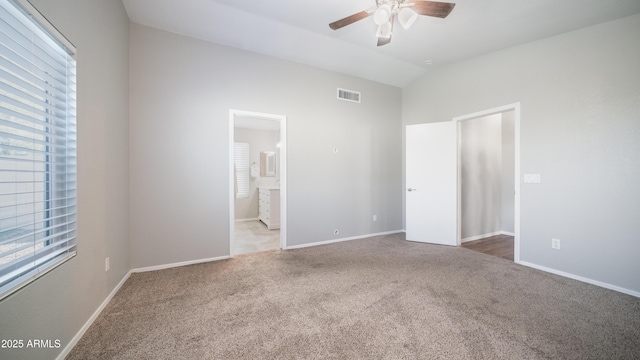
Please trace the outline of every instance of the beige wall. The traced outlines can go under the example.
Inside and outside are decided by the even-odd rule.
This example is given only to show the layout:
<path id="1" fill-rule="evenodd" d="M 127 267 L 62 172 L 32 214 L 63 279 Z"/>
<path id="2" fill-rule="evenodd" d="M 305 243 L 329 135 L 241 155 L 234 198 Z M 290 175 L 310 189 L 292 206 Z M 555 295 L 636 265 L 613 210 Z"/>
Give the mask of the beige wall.
<path id="1" fill-rule="evenodd" d="M 501 191 L 501 231 L 506 233 L 513 234 L 515 230 L 515 173 L 515 111 L 502 112 L 502 162 Z"/>
<path id="2" fill-rule="evenodd" d="M 287 237 L 289 246 L 402 229 L 401 148 L 401 89 L 274 58 L 210 43 L 138 25 L 131 24 L 131 117 L 130 121 L 131 205 L 131 255 L 134 268 L 225 256 L 229 255 L 229 108 L 287 116 L 288 214 Z M 362 91 L 362 104 L 336 100 L 337 87 Z M 333 229 L 340 229 L 339 237 L 333 235 Z M 378 215 L 378 222 L 372 222 L 372 214 Z M 337 155 L 331 150 L 335 147 L 339 148 Z"/>
<path id="3" fill-rule="evenodd" d="M 640 192 L 636 183 L 640 175 L 640 114 L 638 105 L 640 93 L 640 14 L 629 17 L 527 44 L 495 52 L 435 69 L 403 89 L 403 124 L 410 124 L 451 120 L 455 117 L 518 102 L 521 102 L 521 180 L 524 173 L 541 173 L 542 184 L 521 184 L 521 260 L 531 264 L 589 279 L 640 293 L 640 263 L 636 257 L 640 252 Z M 561 239 L 562 249 L 558 251 L 551 248 L 551 238 Z"/>
<path id="4" fill-rule="evenodd" d="M 461 163 L 460 167 L 461 173 L 461 239 L 475 238 L 501 231 L 502 163 L 502 114 L 496 114 L 484 117 L 461 122 L 461 140 L 460 155 Z"/>
<path id="5" fill-rule="evenodd" d="M 460 122 L 461 140 L 461 233 L 461 241 L 469 241 L 478 239 L 483 236 L 499 233 L 514 234 L 514 159 L 515 155 L 514 142 L 514 111 L 505 112 Z"/>
<path id="6" fill-rule="evenodd" d="M 128 127 L 128 81 L 129 21 L 121 0 L 30 0 L 77 48 L 78 194 L 78 255 L 74 258 L 0 302 L 0 339 L 60 339 L 61 349 L 28 349 L 14 350 L 0 349 L 0 359 L 51 359 L 56 357 L 70 341 L 129 270 L 128 150 L 129 146 Z M 106 257 L 110 257 L 111 270 L 106 274 L 104 264 Z"/>

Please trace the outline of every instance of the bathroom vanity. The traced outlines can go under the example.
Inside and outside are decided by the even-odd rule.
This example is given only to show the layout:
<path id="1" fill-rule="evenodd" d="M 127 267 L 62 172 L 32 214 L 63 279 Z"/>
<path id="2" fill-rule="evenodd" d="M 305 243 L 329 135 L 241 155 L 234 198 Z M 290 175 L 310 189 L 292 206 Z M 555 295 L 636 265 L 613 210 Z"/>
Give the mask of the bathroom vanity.
<path id="1" fill-rule="evenodd" d="M 258 218 L 266 225 L 268 229 L 280 229 L 280 191 L 279 187 L 273 186 L 259 186 L 258 201 L 259 199 L 258 210 L 259 213 Z"/>

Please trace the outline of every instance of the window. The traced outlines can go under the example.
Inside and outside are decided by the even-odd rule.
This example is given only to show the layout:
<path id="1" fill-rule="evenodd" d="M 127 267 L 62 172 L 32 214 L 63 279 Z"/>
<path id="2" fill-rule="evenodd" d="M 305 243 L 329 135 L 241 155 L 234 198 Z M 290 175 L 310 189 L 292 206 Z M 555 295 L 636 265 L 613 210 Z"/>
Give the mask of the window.
<path id="1" fill-rule="evenodd" d="M 75 48 L 25 0 L 0 0 L 0 300 L 75 255 L 76 249 L 77 223 L 75 71 Z"/>
<path id="2" fill-rule="evenodd" d="M 250 167 L 249 162 L 249 143 L 237 142 L 234 145 L 234 160 L 236 175 L 236 199 L 240 199 L 249 198 Z"/>

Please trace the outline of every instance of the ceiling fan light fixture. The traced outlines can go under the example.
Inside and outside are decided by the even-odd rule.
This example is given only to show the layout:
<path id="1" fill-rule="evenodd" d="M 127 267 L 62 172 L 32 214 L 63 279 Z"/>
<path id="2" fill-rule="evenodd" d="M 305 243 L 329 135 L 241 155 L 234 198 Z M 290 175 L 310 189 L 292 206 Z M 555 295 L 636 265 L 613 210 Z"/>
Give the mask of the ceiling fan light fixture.
<path id="1" fill-rule="evenodd" d="M 404 29 L 408 29 L 416 20 L 418 16 L 418 14 L 412 9 L 408 7 L 405 7 L 400 10 L 397 16 L 398 19 L 400 23 Z"/>
<path id="2" fill-rule="evenodd" d="M 451 12 L 456 4 L 437 0 L 433 1 L 429 0 L 375 0 L 375 6 L 330 23 L 329 27 L 334 30 L 337 30 L 366 18 L 372 17 L 377 27 L 376 33 L 377 37 L 377 46 L 382 46 L 390 43 L 394 26 L 394 22 L 397 20 L 403 28 L 408 29 L 416 20 L 418 15 L 442 18 L 446 18 Z"/>
<path id="3" fill-rule="evenodd" d="M 391 12 L 391 7 L 387 4 L 383 4 L 375 11 L 374 16 L 374 21 L 376 25 L 381 26 L 389 21 L 392 11 Z"/>
<path id="4" fill-rule="evenodd" d="M 383 25 L 379 25 L 377 30 L 376 35 L 379 38 L 387 38 L 387 39 L 391 37 L 392 27 L 392 26 L 391 22 L 387 21 L 388 22 L 381 24 Z"/>

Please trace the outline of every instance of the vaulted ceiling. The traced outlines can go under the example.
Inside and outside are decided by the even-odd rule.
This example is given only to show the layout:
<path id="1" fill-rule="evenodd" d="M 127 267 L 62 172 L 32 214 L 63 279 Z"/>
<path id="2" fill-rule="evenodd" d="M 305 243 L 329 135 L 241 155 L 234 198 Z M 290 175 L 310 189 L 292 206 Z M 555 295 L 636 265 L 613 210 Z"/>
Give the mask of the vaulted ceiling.
<path id="1" fill-rule="evenodd" d="M 399 87 L 403 87 L 431 69 L 478 55 L 582 28 L 622 17 L 640 13 L 640 0 L 450 0 L 457 4 L 447 19 L 420 16 L 409 30 L 395 25 L 391 44 L 376 47 L 376 26 L 370 17 L 335 31 L 327 26 L 331 22 L 375 6 L 374 0 L 122 0 L 132 22 L 224 45 L 294 61 Z"/>

